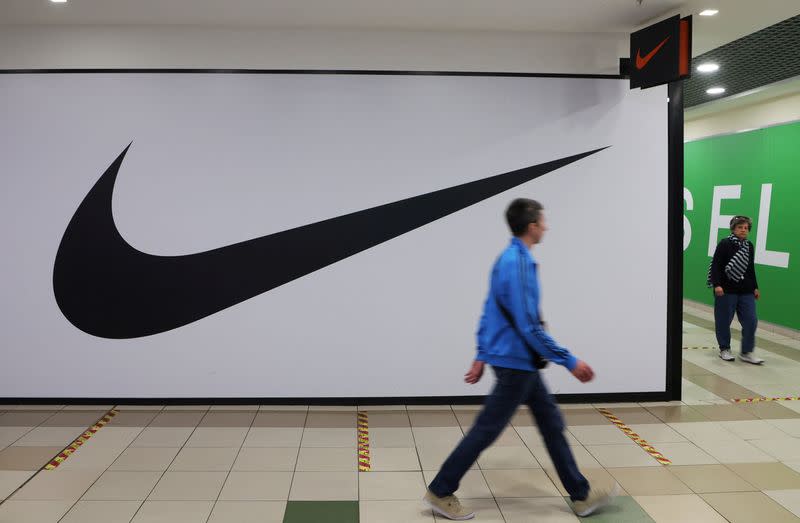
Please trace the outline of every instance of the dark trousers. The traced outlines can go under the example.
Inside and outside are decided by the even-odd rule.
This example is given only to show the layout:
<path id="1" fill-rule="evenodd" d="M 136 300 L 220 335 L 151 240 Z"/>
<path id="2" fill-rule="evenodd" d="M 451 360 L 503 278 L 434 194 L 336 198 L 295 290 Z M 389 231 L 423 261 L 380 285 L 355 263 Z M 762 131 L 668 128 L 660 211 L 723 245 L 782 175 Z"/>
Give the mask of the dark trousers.
<path id="1" fill-rule="evenodd" d="M 443 464 L 440 471 L 429 486 L 430 491 L 440 497 L 452 495 L 459 487 L 460 481 L 482 452 L 494 442 L 507 425 L 520 404 L 526 404 L 532 413 L 560 479 L 573 501 L 586 499 L 589 491 L 589 483 L 579 470 L 563 433 L 565 426 L 559 409 L 537 370 L 533 372 L 497 367 L 492 367 L 497 379 L 495 384 L 473 426 Z"/>
<path id="2" fill-rule="evenodd" d="M 731 333 L 730 326 L 735 313 L 742 327 L 742 333 L 741 352 L 746 354 L 753 351 L 755 343 L 755 335 L 757 324 L 755 294 L 750 294 L 725 294 L 721 296 L 715 296 L 715 305 L 714 310 L 716 337 L 721 350 L 730 349 L 731 345 Z"/>

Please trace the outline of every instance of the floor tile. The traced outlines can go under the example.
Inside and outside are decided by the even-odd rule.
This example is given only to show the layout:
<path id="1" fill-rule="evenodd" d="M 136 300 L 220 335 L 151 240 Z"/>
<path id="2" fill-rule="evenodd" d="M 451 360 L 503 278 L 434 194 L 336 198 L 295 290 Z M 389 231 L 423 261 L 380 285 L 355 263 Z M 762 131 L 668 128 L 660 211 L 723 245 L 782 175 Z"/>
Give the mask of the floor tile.
<path id="1" fill-rule="evenodd" d="M 347 501 L 359 499 L 359 478 L 357 472 L 295 472 L 290 491 L 289 500 L 294 501 Z"/>
<path id="2" fill-rule="evenodd" d="M 103 470 L 111 466 L 121 454 L 123 450 L 119 448 L 92 447 L 91 445 L 84 445 L 71 455 L 63 462 L 59 466 L 58 470 Z"/>
<path id="3" fill-rule="evenodd" d="M 114 408 L 114 405 L 95 405 L 73 404 L 71 405 L 66 405 L 60 410 L 65 411 L 97 411 L 105 413 Z"/>
<path id="4" fill-rule="evenodd" d="M 0 416 L 0 426 L 29 426 L 34 427 L 39 425 L 57 413 L 54 411 L 10 411 Z"/>
<path id="5" fill-rule="evenodd" d="M 451 446 L 453 449 L 464 437 L 460 427 L 416 427 L 412 429 L 415 442 L 417 447 L 430 445 L 437 446 Z"/>
<path id="6" fill-rule="evenodd" d="M 664 443 L 670 443 L 687 442 L 686 438 L 669 426 L 660 422 L 657 424 L 640 424 L 628 425 L 634 432 L 651 444 Z"/>
<path id="7" fill-rule="evenodd" d="M 492 446 L 485 450 L 481 455 L 477 463 L 481 469 L 512 469 L 541 468 L 541 466 L 527 447 L 517 447 L 513 446 L 503 447 L 496 447 Z"/>
<path id="8" fill-rule="evenodd" d="M 254 428 L 301 428 L 305 426 L 308 413 L 304 411 L 259 411 L 254 420 L 252 426 Z"/>
<path id="9" fill-rule="evenodd" d="M 715 405 L 711 406 L 696 406 L 693 408 L 699 412 L 710 420 L 719 422 L 726 421 L 753 420 L 759 419 L 756 416 L 739 407 L 738 405 Z"/>
<path id="10" fill-rule="evenodd" d="M 657 461 L 637 445 L 629 445 L 594 445 L 586 446 L 586 448 L 597 460 L 601 465 L 607 468 L 618 467 L 634 467 L 661 466 Z"/>
<path id="11" fill-rule="evenodd" d="M 784 433 L 794 437 L 800 437 L 800 419 L 768 419 L 764 421 L 770 425 L 775 427 Z M 776 433 L 772 433 L 772 435 L 765 435 L 750 439 L 768 439 L 776 437 Z"/>
<path id="12" fill-rule="evenodd" d="M 160 480 L 148 499 L 156 501 L 195 501 L 216 500 L 226 479 L 227 473 L 223 472 L 179 472 L 167 471 Z"/>
<path id="13" fill-rule="evenodd" d="M 41 423 L 40 427 L 82 427 L 83 430 L 96 424 L 108 411 L 104 410 L 90 411 L 65 411 L 58 412 Z"/>
<path id="14" fill-rule="evenodd" d="M 607 418 L 601 414 L 595 409 L 570 409 L 562 410 L 562 414 L 567 426 L 571 428 L 572 427 L 584 425 L 599 425 L 610 424 Z"/>
<path id="15" fill-rule="evenodd" d="M 421 465 L 424 470 L 438 470 L 455 448 L 453 445 L 434 445 L 430 444 L 422 445 L 417 444 L 417 450 Z M 473 469 L 477 469 L 478 467 L 477 463 L 475 463 L 469 468 Z"/>
<path id="16" fill-rule="evenodd" d="M 595 457 L 583 446 L 570 446 L 573 457 L 579 468 L 601 468 L 601 465 Z M 529 448 L 543 468 L 554 468 L 552 461 L 546 448 L 541 446 L 531 446 Z"/>
<path id="17" fill-rule="evenodd" d="M 27 500 L 52 500 L 77 501 L 95 481 L 101 475 L 96 471 L 67 471 L 59 469 L 49 471 L 42 471 L 31 479 L 27 484 L 14 494 L 11 499 L 16 501 Z"/>
<path id="18" fill-rule="evenodd" d="M 579 519 L 575 515 L 563 497 L 539 497 L 535 498 L 496 499 L 506 523 L 537 523 L 541 522 L 554 523 L 578 523 Z"/>
<path id="19" fill-rule="evenodd" d="M 279 411 L 298 412 L 308 412 L 309 408 L 307 405 L 273 405 L 263 404 L 259 406 L 259 411 L 275 412 Z M 405 406 L 402 407 L 405 408 Z"/>
<path id="20" fill-rule="evenodd" d="M 548 476 L 542 469 L 525 469 L 521 470 L 483 470 L 484 477 L 495 498 L 510 498 L 519 497 L 523 498 L 559 496 L 560 493 Z"/>
<path id="21" fill-rule="evenodd" d="M 779 427 L 765 420 L 756 419 L 758 420 L 736 421 L 719 422 L 726 430 L 745 440 L 760 439 L 766 439 L 780 437 L 785 437 L 786 435 Z M 796 421 L 800 424 L 800 420 L 774 420 L 777 421 L 787 421 L 789 422 Z"/>
<path id="22" fill-rule="evenodd" d="M 143 504 L 131 523 L 206 523 L 213 506 L 213 501 L 152 501 L 148 500 Z"/>
<path id="23" fill-rule="evenodd" d="M 514 427 L 515 430 L 524 444 L 530 447 L 536 446 L 541 447 L 545 446 L 544 440 L 542 438 L 537 427 L 529 426 L 531 427 Z M 582 446 L 581 444 L 570 431 L 566 430 L 562 433 L 570 446 Z"/>
<path id="24" fill-rule="evenodd" d="M 355 501 L 290 501 L 286 507 L 286 512 L 283 523 L 310 523 L 314 522 L 347 523 L 359 523 L 359 504 Z"/>
<path id="25" fill-rule="evenodd" d="M 650 424 L 659 424 L 663 422 L 649 411 L 643 407 L 632 407 L 628 406 L 619 408 L 607 407 L 616 417 L 623 421 L 626 425 L 630 426 L 639 424 L 643 425 Z"/>
<path id="26" fill-rule="evenodd" d="M 415 446 L 414 438 L 410 428 L 397 428 L 393 427 L 387 428 L 374 428 L 370 426 L 369 430 L 370 448 L 407 448 Z"/>
<path id="27" fill-rule="evenodd" d="M 146 427 L 131 444 L 132 447 L 182 447 L 188 439 L 194 428 Z"/>
<path id="28" fill-rule="evenodd" d="M 696 493 L 736 492 L 753 491 L 759 490 L 737 475 L 730 469 L 723 465 L 698 465 L 674 466 L 666 467 L 666 469 L 687 485 Z"/>
<path id="29" fill-rule="evenodd" d="M 97 522 L 108 523 L 129 523 L 141 505 L 141 501 L 78 501 L 59 523 L 93 523 Z"/>
<path id="30" fill-rule="evenodd" d="M 690 441 L 695 442 L 705 441 L 714 442 L 741 441 L 741 438 L 728 431 L 719 422 L 713 422 L 708 421 L 704 422 L 672 422 L 667 424 L 672 428 L 685 437 Z"/>
<path id="31" fill-rule="evenodd" d="M 85 432 L 86 427 L 44 427 L 40 426 L 33 429 L 15 442 L 15 446 L 59 446 L 64 448 L 79 436 Z"/>
<path id="32" fill-rule="evenodd" d="M 309 411 L 305 426 L 307 429 L 327 429 L 331 428 L 354 429 L 357 427 L 357 417 L 355 411 L 351 412 L 317 412 Z"/>
<path id="33" fill-rule="evenodd" d="M 2 501 L 8 497 L 28 480 L 34 473 L 33 471 L 18 471 L 0 470 L 0 501 Z"/>
<path id="34" fill-rule="evenodd" d="M 460 499 L 494 498 L 488 486 L 481 471 L 477 470 L 469 470 L 461 480 L 459 488 L 456 493 Z M 430 470 L 432 471 L 424 471 L 424 476 L 425 484 L 428 485 L 433 481 L 438 471 Z"/>
<path id="35" fill-rule="evenodd" d="M 296 469 L 299 471 L 357 471 L 357 462 L 358 456 L 356 450 L 352 448 L 330 448 L 302 447 L 298 456 Z"/>
<path id="36" fill-rule="evenodd" d="M 781 463 L 747 463 L 743 464 L 731 464 L 725 465 L 731 470 L 746 481 L 760 490 L 769 490 L 800 489 L 800 473 Z"/>
<path id="37" fill-rule="evenodd" d="M 425 494 L 426 486 L 421 472 L 415 471 L 413 472 L 365 472 L 359 474 L 359 500 L 419 500 Z"/>
<path id="38" fill-rule="evenodd" d="M 299 447 L 302 437 L 304 429 L 301 427 L 254 427 L 250 429 L 244 442 L 244 447 L 269 447 L 280 448 Z"/>
<path id="39" fill-rule="evenodd" d="M 411 422 L 411 426 L 420 428 L 427 427 L 460 427 L 458 421 L 453 411 L 449 409 L 445 410 L 421 410 L 409 409 L 408 414 Z"/>
<path id="40" fill-rule="evenodd" d="M 353 405 L 308 405 L 308 412 L 342 412 L 346 413 L 351 412 L 356 412 L 358 409 L 358 407 Z"/>
<path id="41" fill-rule="evenodd" d="M 171 471 L 187 471 L 225 472 L 230 471 L 240 449 L 234 448 L 216 447 L 214 448 L 182 448 L 168 468 Z"/>
<path id="42" fill-rule="evenodd" d="M 108 424 L 107 427 L 147 427 L 161 411 L 158 410 L 123 410 L 116 414 Z"/>
<path id="43" fill-rule="evenodd" d="M 214 412 L 221 411 L 249 411 L 256 412 L 260 409 L 260 405 L 245 405 L 223 404 L 217 405 L 212 405 L 208 411 Z"/>
<path id="44" fill-rule="evenodd" d="M 10 500 L 0 505 L 0 523 L 57 523 L 62 516 L 67 512 L 74 502 L 72 501 L 20 501 Z"/>
<path id="45" fill-rule="evenodd" d="M 762 492 L 742 492 L 738 493 L 717 493 L 701 494 L 702 498 L 718 512 L 731 523 L 797 523 L 797 518 L 778 503 Z"/>
<path id="46" fill-rule="evenodd" d="M 54 457 L 64 449 L 60 446 L 42 447 L 28 447 L 10 446 L 0 451 L 0 470 L 17 471 L 37 471 L 50 461 Z"/>
<path id="47" fill-rule="evenodd" d="M 421 466 L 416 448 L 370 448 L 371 467 L 371 471 L 417 471 L 421 470 Z"/>
<path id="48" fill-rule="evenodd" d="M 136 447 L 131 447 L 122 452 L 110 467 L 111 471 L 165 471 L 176 456 L 180 449 L 175 447 L 162 447 L 158 448 Z"/>
<path id="49" fill-rule="evenodd" d="M 386 501 L 361 501 L 359 504 L 359 523 L 434 523 L 435 521 L 430 509 L 424 506 L 420 501 L 402 500 Z M 309 522 L 313 520 L 306 520 L 303 523 Z"/>
<path id="50" fill-rule="evenodd" d="M 750 443 L 775 458 L 782 461 L 791 461 L 800 460 L 800 438 L 780 438 L 778 439 L 759 439 L 751 440 Z"/>
<path id="51" fill-rule="evenodd" d="M 152 411 L 159 412 L 164 410 L 165 405 L 129 404 L 117 404 L 114 408 L 120 412 L 129 411 Z"/>
<path id="52" fill-rule="evenodd" d="M 213 509 L 208 523 L 283 523 L 286 506 L 286 501 L 217 501 Z"/>
<path id="53" fill-rule="evenodd" d="M 335 447 L 346 448 L 356 448 L 357 444 L 357 432 L 355 428 L 306 428 L 303 434 L 301 445 L 303 447 L 326 447 L 331 448 Z"/>
<path id="54" fill-rule="evenodd" d="M 655 523 L 654 521 L 631 496 L 618 496 L 607 506 L 595 513 L 591 515 L 590 523 Z"/>
<path id="55" fill-rule="evenodd" d="M 776 461 L 774 457 L 757 448 L 754 443 L 755 440 L 749 442 L 741 440 L 740 441 L 722 442 L 702 441 L 697 443 L 698 446 L 721 463 L 748 463 L 769 462 Z"/>
<path id="56" fill-rule="evenodd" d="M 764 492 L 767 495 L 796 516 L 800 517 L 800 489 L 791 489 L 789 490 L 768 490 Z"/>
<path id="57" fill-rule="evenodd" d="M 630 495 L 656 495 L 679 494 L 688 494 L 692 492 L 690 488 L 674 475 L 669 472 L 667 467 L 638 467 L 634 468 L 616 468 L 607 470 Z"/>
<path id="58" fill-rule="evenodd" d="M 583 425 L 570 427 L 569 431 L 573 434 L 580 443 L 584 445 L 626 444 L 636 444 L 617 427 L 608 423 L 601 425 Z"/>
<path id="59" fill-rule="evenodd" d="M 236 471 L 294 471 L 296 466 L 298 451 L 298 447 L 283 448 L 245 447 L 240 450 L 232 469 Z"/>
<path id="60" fill-rule="evenodd" d="M 107 447 L 109 448 L 116 447 L 122 450 L 129 446 L 141 433 L 144 428 L 138 427 L 113 427 L 105 426 L 91 437 L 91 447 Z"/>
<path id="61" fill-rule="evenodd" d="M 697 494 L 679 495 L 634 496 L 635 501 L 658 523 L 726 523 L 725 519 L 721 516 Z"/>
<path id="62" fill-rule="evenodd" d="M 248 431 L 248 428 L 229 428 L 207 427 L 198 427 L 189 438 L 186 444 L 187 447 L 220 447 L 237 448 L 241 447 Z"/>
<path id="63" fill-rule="evenodd" d="M 210 409 L 210 405 L 204 405 L 186 404 L 184 405 L 175 404 L 171 405 L 166 405 L 163 410 L 164 412 L 173 411 L 198 411 L 205 412 Z"/>
<path id="64" fill-rule="evenodd" d="M 249 412 L 211 411 L 206 414 L 199 424 L 200 427 L 236 428 L 250 428 L 256 415 L 256 410 Z"/>
<path id="65" fill-rule="evenodd" d="M 691 407 L 683 405 L 678 406 L 649 406 L 645 408 L 662 421 L 666 423 L 673 423 L 696 422 L 709 421 L 706 417 Z"/>
<path id="66" fill-rule="evenodd" d="M 776 402 L 760 402 L 762 403 L 745 404 L 741 404 L 741 407 L 761 419 L 800 419 L 800 412 L 794 410 L 800 407 L 797 402 L 788 402 L 784 403 Z"/>
<path id="67" fill-rule="evenodd" d="M 165 409 L 152 420 L 149 427 L 166 428 L 193 428 L 197 426 L 205 415 L 204 411 L 185 411 L 169 410 Z"/>
<path id="68" fill-rule="evenodd" d="M 0 426 L 0 449 L 4 448 L 12 444 L 35 427 L 22 427 L 4 426 Z"/>
<path id="69" fill-rule="evenodd" d="M 410 420 L 408 414 L 404 411 L 387 411 L 383 412 L 368 412 L 368 425 L 371 433 L 374 429 L 381 428 L 401 428 L 410 429 Z"/>
<path id="70" fill-rule="evenodd" d="M 161 477 L 162 472 L 138 472 L 124 471 L 120 472 L 108 471 L 101 476 L 83 496 L 83 500 L 98 501 L 128 501 L 145 500 Z"/>
<path id="71" fill-rule="evenodd" d="M 265 471 L 255 472 L 235 471 L 230 473 L 221 492 L 219 499 L 230 501 L 285 501 L 288 497 L 292 479 L 292 472 L 286 472 Z"/>
<path id="72" fill-rule="evenodd" d="M 580 467 L 581 474 L 588 480 L 590 486 L 607 485 L 613 485 L 617 481 L 606 469 L 598 468 L 588 468 Z M 569 493 L 561 482 L 561 478 L 558 477 L 558 472 L 553 468 L 546 468 L 544 470 L 557 489 L 559 493 L 563 496 L 569 497 Z M 628 493 L 620 486 L 620 495 L 626 496 Z"/>

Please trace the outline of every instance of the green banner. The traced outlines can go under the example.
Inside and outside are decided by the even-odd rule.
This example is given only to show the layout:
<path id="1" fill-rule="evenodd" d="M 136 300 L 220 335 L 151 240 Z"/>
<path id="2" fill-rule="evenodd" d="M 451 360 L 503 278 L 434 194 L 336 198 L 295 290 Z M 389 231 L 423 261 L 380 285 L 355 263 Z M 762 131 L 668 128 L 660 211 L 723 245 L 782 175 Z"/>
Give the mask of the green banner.
<path id="1" fill-rule="evenodd" d="M 756 247 L 755 265 L 761 296 L 758 306 L 758 319 L 800 330 L 800 122 L 724 136 L 707 138 L 685 144 L 684 233 L 684 298 L 713 305 L 712 291 L 705 286 L 707 271 L 716 243 L 730 233 L 728 226 L 730 218 L 736 214 L 753 218 L 753 228 L 749 238 Z"/>

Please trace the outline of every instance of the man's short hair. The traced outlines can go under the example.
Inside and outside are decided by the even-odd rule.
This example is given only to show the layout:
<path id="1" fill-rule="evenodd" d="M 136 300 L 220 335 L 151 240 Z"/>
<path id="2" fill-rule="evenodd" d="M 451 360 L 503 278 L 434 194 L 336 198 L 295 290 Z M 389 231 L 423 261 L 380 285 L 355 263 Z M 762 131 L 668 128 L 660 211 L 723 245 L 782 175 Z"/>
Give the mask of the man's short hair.
<path id="1" fill-rule="evenodd" d="M 518 198 L 511 202 L 506 211 L 506 220 L 511 231 L 514 236 L 519 236 L 525 233 L 530 223 L 535 223 L 539 221 L 543 207 L 540 203 L 532 199 Z"/>
<path id="2" fill-rule="evenodd" d="M 748 230 L 752 230 L 752 221 L 750 217 L 744 216 L 734 216 L 730 222 L 730 228 L 732 232 L 736 227 L 741 224 L 747 224 Z"/>

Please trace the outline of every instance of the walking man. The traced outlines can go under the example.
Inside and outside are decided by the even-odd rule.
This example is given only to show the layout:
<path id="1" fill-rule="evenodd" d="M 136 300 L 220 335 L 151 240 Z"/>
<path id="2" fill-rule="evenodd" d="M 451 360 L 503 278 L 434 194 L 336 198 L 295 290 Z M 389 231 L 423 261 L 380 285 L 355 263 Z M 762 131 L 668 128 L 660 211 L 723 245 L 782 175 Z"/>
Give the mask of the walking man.
<path id="1" fill-rule="evenodd" d="M 521 403 L 529 406 L 560 479 L 572 501 L 573 509 L 578 516 L 587 516 L 610 502 L 620 488 L 616 484 L 605 487 L 592 487 L 580 472 L 563 433 L 565 426 L 559 409 L 538 372 L 550 361 L 564 366 L 581 382 L 588 382 L 595 376 L 591 367 L 557 344 L 542 328 L 539 311 L 539 290 L 536 263 L 529 250 L 541 241 L 547 228 L 541 203 L 528 199 L 515 199 L 506 210 L 506 219 L 513 235 L 510 245 L 501 253 L 492 270 L 490 287 L 479 325 L 477 355 L 465 377 L 467 383 L 474 384 L 480 380 L 487 362 L 496 375 L 496 382 L 473 426 L 444 463 L 425 494 L 424 500 L 435 513 L 452 520 L 466 520 L 474 517 L 474 512 L 463 507 L 455 495 L 461 479 L 483 451 L 492 444 L 504 429 Z"/>

